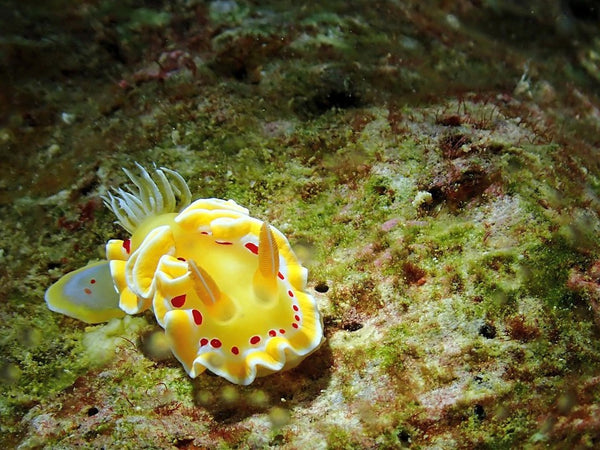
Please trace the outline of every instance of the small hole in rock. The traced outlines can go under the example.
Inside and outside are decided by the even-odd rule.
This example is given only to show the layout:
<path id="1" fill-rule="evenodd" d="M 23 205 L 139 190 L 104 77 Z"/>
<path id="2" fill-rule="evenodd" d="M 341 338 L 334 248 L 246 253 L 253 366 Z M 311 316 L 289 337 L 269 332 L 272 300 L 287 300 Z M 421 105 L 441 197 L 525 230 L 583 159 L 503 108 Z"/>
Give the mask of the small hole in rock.
<path id="1" fill-rule="evenodd" d="M 474 407 L 474 414 L 478 420 L 482 420 L 486 418 L 486 414 L 483 406 L 479 404 L 476 404 Z"/>
<path id="2" fill-rule="evenodd" d="M 405 444 L 407 444 L 411 442 L 411 437 L 409 433 L 405 430 L 402 430 L 398 432 L 397 435 L 399 441 Z"/>
<path id="3" fill-rule="evenodd" d="M 496 337 L 496 329 L 494 325 L 487 323 L 482 325 L 479 329 L 479 334 L 484 337 L 488 339 L 492 339 Z"/>
<path id="4" fill-rule="evenodd" d="M 354 321 L 346 323 L 342 324 L 342 329 L 347 330 L 345 331 L 353 332 L 361 329 L 363 326 L 361 323 Z"/>
<path id="5" fill-rule="evenodd" d="M 320 282 L 315 286 L 315 290 L 320 293 L 325 293 L 329 290 L 329 286 L 325 283 L 324 282 Z"/>
<path id="6" fill-rule="evenodd" d="M 94 407 L 92 407 L 87 410 L 87 415 L 90 417 L 95 415 L 99 412 L 98 408 Z"/>

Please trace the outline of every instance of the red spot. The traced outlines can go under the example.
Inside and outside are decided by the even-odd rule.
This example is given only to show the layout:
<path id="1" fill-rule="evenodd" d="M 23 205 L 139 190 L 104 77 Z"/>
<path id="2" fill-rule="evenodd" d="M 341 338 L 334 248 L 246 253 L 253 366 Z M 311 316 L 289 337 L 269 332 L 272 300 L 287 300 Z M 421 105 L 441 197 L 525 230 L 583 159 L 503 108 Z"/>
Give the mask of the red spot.
<path id="1" fill-rule="evenodd" d="M 215 240 L 215 243 L 222 245 L 232 245 L 232 242 L 226 241 L 219 241 Z"/>
<path id="2" fill-rule="evenodd" d="M 177 260 L 185 262 L 186 260 L 185 258 L 181 257 L 177 257 Z"/>
<path id="3" fill-rule="evenodd" d="M 96 282 L 96 280 L 95 279 L 91 279 L 90 282 L 91 284 L 95 284 Z"/>
<path id="4" fill-rule="evenodd" d="M 285 329 L 281 329 L 279 330 L 280 334 L 285 334 Z"/>
<path id="5" fill-rule="evenodd" d="M 239 353 L 239 348 L 235 346 L 231 348 L 231 351 L 234 355 L 238 355 Z"/>
<path id="6" fill-rule="evenodd" d="M 260 337 L 255 335 L 256 336 L 251 337 L 250 340 L 250 344 L 254 345 L 260 342 L 261 338 Z"/>
<path id="7" fill-rule="evenodd" d="M 126 251 L 129 255 L 131 248 L 131 240 L 129 239 L 125 240 L 124 239 L 122 246 Z"/>
<path id="8" fill-rule="evenodd" d="M 269 333 L 268 331 L 269 336 L 274 337 L 276 336 L 276 331 L 274 330 L 269 330 Z"/>
<path id="9" fill-rule="evenodd" d="M 297 315 L 294 316 L 294 317 L 296 321 L 300 321 L 300 317 Z"/>
<path id="10" fill-rule="evenodd" d="M 205 231 L 202 231 L 201 234 L 205 235 L 209 235 L 209 232 Z"/>
<path id="11" fill-rule="evenodd" d="M 258 254 L 258 247 L 256 244 L 249 242 L 250 243 L 246 243 L 245 246 L 248 250 L 255 254 Z"/>
<path id="12" fill-rule="evenodd" d="M 179 308 L 183 306 L 185 302 L 186 298 L 186 294 L 182 294 L 171 299 L 171 303 L 174 307 Z"/>
<path id="13" fill-rule="evenodd" d="M 299 327 L 297 323 L 293 323 L 292 326 L 293 327 L 296 329 L 298 329 L 298 327 Z"/>
<path id="14" fill-rule="evenodd" d="M 278 272 L 278 276 L 282 281 L 284 278 L 284 277 L 282 273 L 280 272 Z"/>
<path id="15" fill-rule="evenodd" d="M 203 337 L 200 341 L 200 346 L 204 346 L 208 344 L 208 339 L 204 338 Z"/>
<path id="16" fill-rule="evenodd" d="M 85 288 L 84 291 L 86 294 L 91 295 L 92 293 L 92 292 L 89 288 Z"/>
<path id="17" fill-rule="evenodd" d="M 292 291 L 290 290 L 289 289 L 288 294 L 290 297 L 294 297 L 294 295 Z"/>
<path id="18" fill-rule="evenodd" d="M 293 310 L 297 312 L 298 310 L 299 312 L 299 307 L 297 305 L 293 305 Z"/>
<path id="19" fill-rule="evenodd" d="M 196 325 L 201 325 L 203 320 L 202 313 L 201 315 L 200 311 L 193 309 L 192 312 L 193 318 Z"/>
<path id="20" fill-rule="evenodd" d="M 213 339 L 210 341 L 210 345 L 214 348 L 220 348 L 222 344 L 220 340 L 218 339 Z"/>

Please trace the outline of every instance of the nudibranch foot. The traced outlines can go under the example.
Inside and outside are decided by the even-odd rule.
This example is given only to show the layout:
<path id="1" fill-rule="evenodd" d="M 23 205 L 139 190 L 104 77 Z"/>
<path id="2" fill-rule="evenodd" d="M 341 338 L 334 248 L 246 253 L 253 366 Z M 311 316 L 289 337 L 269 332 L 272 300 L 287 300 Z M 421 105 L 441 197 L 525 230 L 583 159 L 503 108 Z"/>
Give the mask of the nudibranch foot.
<path id="1" fill-rule="evenodd" d="M 125 316 L 125 312 L 119 308 L 119 295 L 114 286 L 107 260 L 99 262 L 91 263 L 84 267 L 69 273 L 52 285 L 45 293 L 45 300 L 49 309 L 83 321 L 87 323 L 98 323 Z"/>
<path id="2" fill-rule="evenodd" d="M 106 248 L 107 262 L 88 266 L 65 276 L 47 291 L 46 300 L 51 309 L 91 322 L 99 322 L 128 313 L 134 315 L 151 307 L 159 324 L 164 328 L 173 353 L 192 378 L 208 369 L 234 383 L 248 385 L 258 376 L 295 367 L 301 360 L 319 347 L 323 340 L 323 325 L 315 300 L 306 290 L 307 270 L 301 265 L 284 235 L 271 225 L 248 215 L 248 210 L 232 200 L 200 199 L 190 204 L 191 195 L 186 183 L 178 173 L 164 168 L 157 169 L 151 174 L 138 164 L 139 176 L 124 170 L 132 185 L 118 189 L 104 197 L 105 204 L 113 211 L 118 221 L 131 235 L 130 239 L 108 241 Z"/>

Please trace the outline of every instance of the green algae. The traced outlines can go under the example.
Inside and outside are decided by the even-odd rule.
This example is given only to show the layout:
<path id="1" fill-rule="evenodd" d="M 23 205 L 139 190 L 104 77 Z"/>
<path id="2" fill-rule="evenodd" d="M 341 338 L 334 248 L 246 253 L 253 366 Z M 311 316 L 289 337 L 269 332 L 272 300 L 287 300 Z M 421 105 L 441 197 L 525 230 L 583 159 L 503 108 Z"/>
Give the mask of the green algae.
<path id="1" fill-rule="evenodd" d="M 589 257 L 578 251 L 563 238 L 558 237 L 549 242 L 530 249 L 527 253 L 526 259 L 522 265 L 522 269 L 525 273 L 524 282 L 526 292 L 544 299 L 550 307 L 572 307 L 576 300 L 576 294 L 566 287 L 570 270 L 574 267 L 584 267 L 590 263 Z"/>
<path id="2" fill-rule="evenodd" d="M 407 357 L 412 360 L 421 358 L 425 356 L 422 349 L 415 345 L 415 336 L 407 324 L 402 324 L 388 330 L 381 344 L 372 350 L 373 356 L 376 361 L 380 361 L 381 368 L 399 374 L 403 371 Z"/>
<path id="3" fill-rule="evenodd" d="M 359 236 L 367 243 L 381 234 L 372 230 L 386 218 L 397 201 L 407 202 L 409 198 L 390 195 L 392 181 L 389 177 L 359 172 L 360 162 L 365 160 L 363 156 L 349 166 L 357 168 L 352 178 L 344 178 L 336 169 L 334 160 L 328 163 L 328 177 L 321 177 L 319 192 L 304 200 L 291 194 L 301 185 L 294 180 L 312 173 L 303 163 L 285 165 L 298 175 L 291 180 L 273 174 L 259 191 L 253 191 L 249 182 L 232 183 L 225 187 L 225 196 L 247 199 L 249 203 L 262 204 L 256 196 L 282 196 L 287 199 L 287 209 L 291 211 L 306 211 L 305 216 L 294 215 L 290 227 L 294 232 L 296 239 L 309 238 L 314 248 L 313 258 L 320 259 L 330 247 L 353 248 Z M 407 226 L 402 228 L 403 243 L 399 249 L 414 248 L 408 254 L 419 254 L 417 261 L 426 271 L 430 279 L 448 279 L 447 292 L 458 294 L 473 292 L 488 297 L 479 287 L 483 283 L 496 291 L 499 273 L 507 279 L 513 278 L 519 264 L 518 251 L 503 249 L 478 254 L 477 249 L 483 245 L 486 232 L 485 227 L 456 218 L 456 212 L 448 213 L 441 212 L 425 226 Z M 354 286 L 348 284 L 348 265 L 342 262 L 316 272 L 320 277 L 333 280 L 334 285 L 347 286 L 347 291 L 343 295 L 334 293 L 332 315 L 339 315 L 344 309 L 342 301 L 348 302 L 351 307 L 361 306 L 362 311 L 372 315 L 380 301 L 373 297 L 374 282 L 367 284 L 370 276 L 352 277 Z M 381 343 L 371 354 L 381 362 L 381 368 L 394 375 L 406 370 L 406 360 L 412 364 L 427 358 L 415 343 L 409 344 L 414 335 L 406 324 L 389 330 Z M 338 197 L 338 201 L 324 201 L 337 183 L 355 184 L 357 179 L 364 179 L 355 195 L 366 200 L 366 204 L 377 210 L 379 214 L 361 215 L 364 206 L 353 201 L 351 197 Z M 564 256 L 562 251 L 538 254 L 543 247 L 534 247 L 527 255 L 530 262 L 542 259 L 549 272 L 558 269 L 564 273 L 573 261 L 572 256 Z M 144 369 L 137 371 L 126 370 L 128 384 L 150 387 L 148 377 L 128 379 L 137 373 L 153 373 L 152 382 L 160 384 L 166 374 L 144 363 Z M 369 352 L 347 353 L 338 357 L 351 371 L 364 370 Z M 131 410 L 131 404 L 143 399 L 142 390 L 126 393 L 117 403 L 117 413 L 128 414 Z M 354 438 L 341 430 L 328 431 L 331 446 L 361 444 L 349 444 Z M 433 366 L 421 376 L 440 385 L 453 378 L 453 374 L 435 373 Z M 499 358 L 502 352 L 481 348 L 481 356 L 471 357 L 477 365 Z M 263 163 L 255 171 L 276 172 L 278 165 L 271 154 L 262 153 Z M 544 296 L 547 284 L 529 283 L 529 295 Z M 462 431 L 471 435 L 483 432 L 471 416 Z M 175 390 L 175 398 L 185 398 L 189 393 L 189 383 L 183 382 Z M 328 229 L 328 235 L 326 240 L 316 240 L 310 230 Z M 115 431 L 122 435 L 135 432 L 135 426 L 122 425 Z M 469 316 L 482 307 L 466 307 L 462 314 Z M 349 398 L 356 398 L 357 389 L 348 387 L 345 394 Z M 494 269 L 494 283 L 485 279 L 488 269 Z M 541 280 L 546 275 L 535 268 L 533 274 Z M 439 327 L 429 327 L 429 333 L 436 335 L 441 331 Z M 446 296 L 443 282 L 435 291 Z M 467 405 L 458 413 L 462 418 L 471 407 Z M 386 268 L 387 273 L 395 273 L 393 265 Z M 470 285 L 470 277 L 475 277 L 475 288 Z M 118 395 L 124 393 L 117 388 L 111 393 Z M 271 213 L 282 213 L 282 209 L 276 207 Z M 480 276 L 473 275 L 474 268 L 479 268 Z M 254 150 L 244 157 L 260 154 Z M 502 301 L 501 309 L 506 310 L 506 301 Z M 520 288 L 519 284 L 511 286 L 513 291 Z M 452 272 L 447 271 L 449 266 L 456 267 Z M 416 217 L 417 211 L 413 207 L 412 214 Z M 344 207 L 345 211 L 340 217 L 340 212 Z M 104 432 L 100 426 L 98 434 Z M 545 354 L 538 350 L 537 355 Z"/>

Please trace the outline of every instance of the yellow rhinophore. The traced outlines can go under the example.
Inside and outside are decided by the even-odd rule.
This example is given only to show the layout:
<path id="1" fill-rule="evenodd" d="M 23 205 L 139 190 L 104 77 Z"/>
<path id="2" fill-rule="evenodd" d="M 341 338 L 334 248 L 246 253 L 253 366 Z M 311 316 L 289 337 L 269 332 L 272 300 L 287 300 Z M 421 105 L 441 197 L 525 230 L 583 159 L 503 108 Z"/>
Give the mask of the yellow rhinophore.
<path id="1" fill-rule="evenodd" d="M 131 236 L 128 240 L 110 240 L 106 246 L 108 263 L 91 265 L 66 275 L 47 291 L 46 300 L 50 309 L 90 322 L 100 322 L 124 313 L 135 314 L 151 308 L 159 324 L 164 328 L 173 352 L 192 378 L 207 369 L 235 383 L 247 385 L 257 377 L 294 367 L 323 342 L 322 321 L 314 298 L 306 291 L 307 271 L 299 262 L 285 236 L 266 222 L 250 217 L 247 210 L 231 200 L 201 199 L 190 204 L 191 194 L 183 178 L 176 172 L 163 168 L 156 170 L 152 176 L 138 164 L 141 176 L 125 171 L 135 186 L 117 190 L 106 197 L 105 202 Z M 102 292 L 98 289 L 89 294 L 84 290 L 93 271 L 96 279 L 99 265 L 104 274 Z M 63 286 L 77 285 L 68 291 Z"/>

